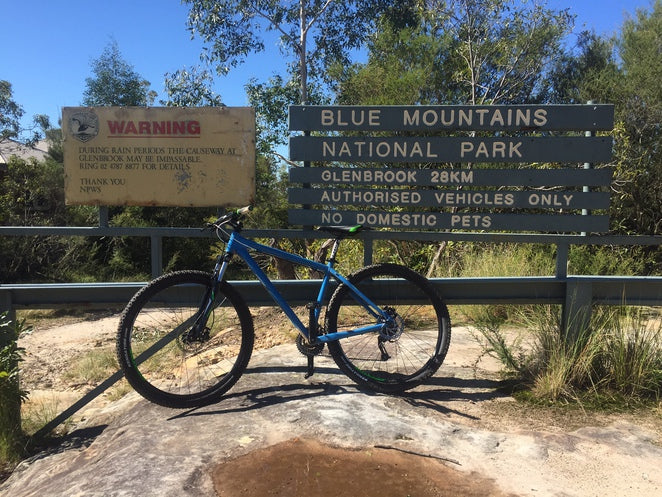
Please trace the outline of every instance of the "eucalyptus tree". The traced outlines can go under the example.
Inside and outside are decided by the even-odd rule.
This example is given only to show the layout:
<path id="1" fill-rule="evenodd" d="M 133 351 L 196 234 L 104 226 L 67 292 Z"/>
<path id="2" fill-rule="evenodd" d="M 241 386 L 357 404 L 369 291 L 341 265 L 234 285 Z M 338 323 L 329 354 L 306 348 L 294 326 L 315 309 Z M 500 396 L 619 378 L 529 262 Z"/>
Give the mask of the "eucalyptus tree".
<path id="1" fill-rule="evenodd" d="M 277 74 L 265 83 L 252 79 L 246 86 L 251 104 L 258 109 L 258 125 L 264 130 L 272 130 L 271 143 L 283 143 L 285 138 L 288 104 L 319 103 L 324 97 L 320 88 L 324 86 L 327 68 L 334 63 L 349 64 L 352 51 L 360 48 L 374 28 L 377 20 L 384 11 L 388 10 L 393 2 L 388 0 L 266 0 L 184 0 L 189 6 L 188 26 L 192 34 L 201 38 L 205 44 L 201 57 L 203 62 L 214 67 L 218 74 L 224 75 L 241 64 L 252 54 L 273 50 L 267 39 L 276 38 L 287 74 Z"/>
<path id="2" fill-rule="evenodd" d="M 200 58 L 214 66 L 221 75 L 242 64 L 249 54 L 266 51 L 264 32 L 275 32 L 278 38 L 281 54 L 294 70 L 298 78 L 301 104 L 308 102 L 308 80 L 320 77 L 330 62 L 340 61 L 349 62 L 349 53 L 362 45 L 375 20 L 391 2 L 384 0 L 302 0 L 295 2 L 284 0 L 185 0 L 190 6 L 188 24 L 192 33 L 201 36 L 204 42 L 208 44 Z"/>
<path id="3" fill-rule="evenodd" d="M 218 74 L 223 75 L 242 64 L 251 54 L 275 50 L 275 46 L 268 46 L 275 39 L 285 69 L 283 73 L 276 72 L 267 81 L 249 80 L 245 86 L 250 103 L 256 110 L 258 152 L 269 156 L 264 164 L 271 170 L 265 176 L 279 181 L 268 181 L 269 185 L 283 186 L 281 171 L 274 156 L 285 159 L 278 151 L 288 138 L 287 113 L 289 104 L 326 103 L 327 70 L 333 63 L 350 64 L 352 52 L 361 48 L 383 13 L 389 10 L 394 2 L 388 0 L 184 0 L 189 6 L 188 26 L 192 34 L 201 38 L 205 44 L 201 57 L 202 62 L 215 68 Z M 283 219 L 284 206 L 273 216 Z M 270 198 L 283 198 L 280 191 Z"/>
<path id="4" fill-rule="evenodd" d="M 573 18 L 567 10 L 556 10 L 545 7 L 545 2 L 512 0 L 428 0 L 425 20 L 433 37 L 443 36 L 449 43 L 445 57 L 453 59 L 454 72 L 445 75 L 446 79 L 460 86 L 461 92 L 457 97 L 459 101 L 473 104 L 522 103 L 533 101 L 543 89 L 544 77 L 556 59 L 563 54 L 563 42 L 573 25 Z"/>
<path id="5" fill-rule="evenodd" d="M 221 96 L 215 93 L 211 86 L 213 82 L 213 77 L 208 70 L 194 66 L 178 70 L 171 74 L 166 72 L 165 79 L 165 91 L 168 99 L 160 100 L 161 104 L 169 107 L 176 106 L 186 107 L 197 106 L 224 106 Z"/>
<path id="6" fill-rule="evenodd" d="M 24 113 L 23 108 L 14 101 L 12 86 L 10 82 L 4 80 L 0 80 L 0 140 L 8 138 L 13 138 L 18 136 L 20 128 L 20 120 Z"/>
<path id="7" fill-rule="evenodd" d="M 393 17 L 380 24 L 381 29 L 369 39 L 368 62 L 347 67 L 335 66 L 334 73 L 339 102 L 355 104 L 470 104 L 474 105 L 535 103 L 546 93 L 549 80 L 546 76 L 553 67 L 553 63 L 563 52 L 564 39 L 571 29 L 573 21 L 567 10 L 546 9 L 544 2 L 511 0 L 412 0 L 401 4 L 402 9 L 411 14 L 404 25 L 395 23 Z M 428 247 L 423 247 L 430 254 L 428 276 L 434 272 L 446 247 L 442 242 L 431 255 Z M 410 167 L 432 167 L 429 163 Z"/>
<path id="8" fill-rule="evenodd" d="M 578 34 L 576 43 L 572 51 L 566 51 L 557 57 L 549 74 L 541 100 L 549 103 L 570 104 L 584 104 L 589 101 L 605 103 L 613 103 L 616 99 L 617 82 L 621 75 L 615 56 L 615 39 L 600 36 L 592 31 L 584 31 Z"/>
<path id="9" fill-rule="evenodd" d="M 615 216 L 622 221 L 621 230 L 642 234 L 662 234 L 662 140 L 662 86 L 660 82 L 662 78 L 661 50 L 662 44 L 662 0 L 655 0 L 650 10 L 639 9 L 633 18 L 626 20 L 617 43 L 621 74 L 617 81 L 617 99 L 616 119 L 623 136 L 617 142 L 617 183 L 613 201 L 618 211 Z"/>
<path id="10" fill-rule="evenodd" d="M 82 104 L 88 106 L 147 106 L 153 103 L 156 93 L 150 90 L 150 83 L 146 80 L 123 58 L 118 46 L 117 42 L 113 41 L 106 46 L 99 58 L 92 61 L 92 68 L 93 76 L 86 78 Z"/>

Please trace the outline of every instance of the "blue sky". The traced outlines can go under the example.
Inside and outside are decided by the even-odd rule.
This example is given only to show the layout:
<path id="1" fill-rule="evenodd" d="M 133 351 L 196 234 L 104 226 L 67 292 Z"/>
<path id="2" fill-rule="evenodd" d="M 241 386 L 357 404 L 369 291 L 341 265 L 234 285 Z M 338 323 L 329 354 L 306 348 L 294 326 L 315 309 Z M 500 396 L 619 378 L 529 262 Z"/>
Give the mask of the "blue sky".
<path id="1" fill-rule="evenodd" d="M 186 28 L 187 7 L 178 0 L 103 0 L 94 2 L 79 0 L 0 0 L 3 40 L 0 46 L 0 78 L 9 81 L 12 85 L 14 99 L 25 111 L 24 124 L 28 124 L 36 113 L 49 115 L 53 124 L 57 123 L 62 107 L 80 105 L 87 77 L 91 77 L 91 62 L 98 58 L 112 39 L 117 42 L 122 56 L 137 72 L 151 83 L 152 87 L 162 98 L 164 74 L 184 67 L 198 64 L 202 44 L 199 39 L 192 40 Z M 627 15 L 632 16 L 637 8 L 651 8 L 652 0 L 548 0 L 548 6 L 554 8 L 568 8 L 577 15 L 575 31 L 593 29 L 602 34 L 616 34 Z M 228 106 L 248 105 L 243 86 L 252 76 L 264 81 L 279 69 L 280 56 L 276 43 L 271 43 L 266 53 L 252 56 L 247 63 L 233 70 L 229 76 L 218 79 L 215 89 Z"/>

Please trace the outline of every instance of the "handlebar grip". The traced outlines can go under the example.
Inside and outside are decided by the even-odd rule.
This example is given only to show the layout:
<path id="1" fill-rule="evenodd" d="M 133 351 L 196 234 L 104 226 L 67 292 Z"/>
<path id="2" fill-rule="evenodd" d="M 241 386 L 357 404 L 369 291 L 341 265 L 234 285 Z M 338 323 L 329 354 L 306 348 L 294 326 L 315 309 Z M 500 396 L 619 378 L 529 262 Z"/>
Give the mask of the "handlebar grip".
<path id="1" fill-rule="evenodd" d="M 251 205 L 228 212 L 222 216 L 217 219 L 212 225 L 218 227 L 225 224 L 229 222 L 236 222 L 246 213 L 253 209 L 252 205 Z"/>

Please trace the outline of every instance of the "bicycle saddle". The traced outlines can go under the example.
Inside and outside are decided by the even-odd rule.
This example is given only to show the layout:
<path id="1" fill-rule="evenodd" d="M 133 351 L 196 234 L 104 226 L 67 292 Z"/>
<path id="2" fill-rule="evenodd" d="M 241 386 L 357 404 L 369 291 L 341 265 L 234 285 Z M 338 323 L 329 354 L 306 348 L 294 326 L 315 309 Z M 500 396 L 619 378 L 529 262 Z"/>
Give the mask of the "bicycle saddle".
<path id="1" fill-rule="evenodd" d="M 359 224 L 360 225 L 348 226 L 323 226 L 317 227 L 317 230 L 324 231 L 332 234 L 337 237 L 345 237 L 352 236 L 356 235 L 362 231 L 369 229 L 369 228 L 363 225 Z"/>

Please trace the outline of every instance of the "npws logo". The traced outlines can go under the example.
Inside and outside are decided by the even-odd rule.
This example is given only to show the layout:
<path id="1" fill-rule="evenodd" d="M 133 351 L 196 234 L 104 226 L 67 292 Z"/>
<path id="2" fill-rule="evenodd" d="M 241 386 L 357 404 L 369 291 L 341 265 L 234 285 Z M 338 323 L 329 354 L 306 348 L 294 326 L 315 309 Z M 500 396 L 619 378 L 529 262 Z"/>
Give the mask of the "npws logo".
<path id="1" fill-rule="evenodd" d="M 68 123 L 70 134 L 79 141 L 86 142 L 97 136 L 99 129 L 99 119 L 95 113 L 88 111 L 83 111 L 72 114 Z"/>

